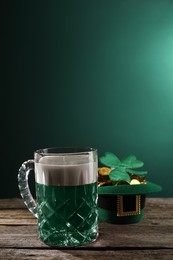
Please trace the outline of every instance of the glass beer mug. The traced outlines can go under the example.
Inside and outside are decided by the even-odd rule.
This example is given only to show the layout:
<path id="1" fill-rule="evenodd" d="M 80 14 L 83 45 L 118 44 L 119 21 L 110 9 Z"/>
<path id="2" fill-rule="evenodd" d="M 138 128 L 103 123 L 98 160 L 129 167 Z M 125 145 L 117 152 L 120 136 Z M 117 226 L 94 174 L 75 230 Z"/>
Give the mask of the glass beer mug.
<path id="1" fill-rule="evenodd" d="M 68 147 L 64 147 L 60 148 L 49 148 L 37 150 L 34 154 L 34 160 L 29 160 L 23 163 L 19 170 L 18 181 L 19 190 L 24 202 L 33 215 L 38 218 L 38 234 L 41 241 L 51 246 L 76 246 L 86 244 L 96 240 L 98 233 L 97 187 L 97 177 L 98 161 L 97 150 L 92 148 Z M 31 169 L 34 169 L 35 174 L 36 202 L 30 192 L 28 184 L 28 176 Z"/>

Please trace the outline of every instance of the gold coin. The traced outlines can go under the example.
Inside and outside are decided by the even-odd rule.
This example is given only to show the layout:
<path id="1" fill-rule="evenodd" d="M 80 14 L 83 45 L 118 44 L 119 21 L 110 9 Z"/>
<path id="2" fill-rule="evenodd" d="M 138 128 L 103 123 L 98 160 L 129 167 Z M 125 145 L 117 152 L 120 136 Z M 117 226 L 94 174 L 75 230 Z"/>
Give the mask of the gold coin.
<path id="1" fill-rule="evenodd" d="M 130 185 L 139 185 L 140 183 L 141 182 L 136 179 L 132 179 L 130 183 Z"/>
<path id="2" fill-rule="evenodd" d="M 144 176 L 140 176 L 133 174 L 131 176 L 131 180 L 135 179 L 139 181 L 140 183 L 145 182 L 145 177 Z"/>
<path id="3" fill-rule="evenodd" d="M 101 167 L 103 168 L 98 168 L 98 171 L 99 175 L 104 176 L 105 175 L 109 175 L 109 174 L 111 170 L 110 168 L 106 167 Z"/>
<path id="4" fill-rule="evenodd" d="M 98 185 L 98 187 L 110 185 L 113 183 L 109 182 L 99 182 Z"/>

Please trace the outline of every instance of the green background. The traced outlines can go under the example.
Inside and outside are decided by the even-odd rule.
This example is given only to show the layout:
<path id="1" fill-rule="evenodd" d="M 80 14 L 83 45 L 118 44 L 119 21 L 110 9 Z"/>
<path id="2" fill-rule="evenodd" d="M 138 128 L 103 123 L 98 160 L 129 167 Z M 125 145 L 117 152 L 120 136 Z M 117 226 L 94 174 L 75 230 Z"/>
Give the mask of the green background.
<path id="1" fill-rule="evenodd" d="M 18 169 L 23 161 L 33 158 L 33 153 L 35 149 L 54 146 L 76 145 L 97 147 L 100 155 L 107 151 L 111 151 L 115 153 L 121 158 L 133 153 L 145 163 L 144 170 L 148 170 L 148 179 L 163 186 L 163 191 L 150 196 L 173 196 L 173 65 L 173 0 L 59 0 L 54 1 L 4 0 L 1 4 L 1 16 L 4 20 L 1 24 L 1 61 L 2 65 L 1 90 L 1 141 L 1 154 L 0 197 L 19 197 L 16 178 L 17 178 Z M 34 185 L 31 179 L 31 190 Z"/>

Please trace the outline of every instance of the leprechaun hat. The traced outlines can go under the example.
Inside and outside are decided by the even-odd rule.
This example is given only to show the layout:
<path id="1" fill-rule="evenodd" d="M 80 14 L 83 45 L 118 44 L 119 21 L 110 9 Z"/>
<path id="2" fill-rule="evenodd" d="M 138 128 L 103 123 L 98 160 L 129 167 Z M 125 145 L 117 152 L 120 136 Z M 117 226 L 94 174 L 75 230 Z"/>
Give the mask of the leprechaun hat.
<path id="1" fill-rule="evenodd" d="M 142 219 L 145 205 L 145 199 L 147 194 L 160 191 L 162 188 L 158 185 L 151 182 L 147 181 L 145 177 L 147 173 L 146 171 L 138 171 L 135 169 L 143 166 L 143 162 L 136 159 L 135 155 L 130 155 L 121 161 L 112 153 L 107 152 L 104 156 L 100 157 L 100 162 L 109 167 L 103 167 L 99 168 L 98 173 L 98 202 L 99 218 L 100 220 L 116 224 L 128 224 L 138 222 Z"/>

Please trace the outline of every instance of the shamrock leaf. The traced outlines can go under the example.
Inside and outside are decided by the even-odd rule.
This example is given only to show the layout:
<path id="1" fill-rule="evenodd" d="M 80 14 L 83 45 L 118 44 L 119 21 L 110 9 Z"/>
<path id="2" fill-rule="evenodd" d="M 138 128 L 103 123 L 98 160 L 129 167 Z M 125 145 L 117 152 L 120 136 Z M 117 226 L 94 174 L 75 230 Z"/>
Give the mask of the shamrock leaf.
<path id="1" fill-rule="evenodd" d="M 109 176 L 112 181 L 120 181 L 124 180 L 125 181 L 130 182 L 131 180 L 130 176 L 124 171 L 121 171 L 121 169 L 114 169 L 110 172 Z"/>
<path id="2" fill-rule="evenodd" d="M 110 152 L 106 152 L 104 156 L 100 157 L 100 162 L 104 165 L 110 168 L 109 177 L 112 182 L 123 181 L 129 182 L 130 183 L 132 176 L 135 175 L 141 178 L 144 178 L 147 173 L 146 171 L 137 171 L 136 168 L 139 168 L 143 166 L 145 164 L 144 163 L 136 158 L 136 156 L 132 155 L 130 155 L 125 158 L 121 161 L 120 160 L 116 155 Z"/>
<path id="3" fill-rule="evenodd" d="M 140 176 L 146 176 L 147 175 L 147 171 L 137 171 L 130 169 L 126 169 L 126 173 L 127 172 L 131 174 L 134 174 Z"/>
<path id="4" fill-rule="evenodd" d="M 104 165 L 109 167 L 114 168 L 121 163 L 118 157 L 112 153 L 110 152 L 106 152 L 105 155 L 99 158 L 100 162 Z"/>
<path id="5" fill-rule="evenodd" d="M 135 168 L 139 168 L 143 166 L 144 164 L 142 161 L 138 160 L 137 160 L 136 156 L 132 155 L 129 155 L 129 156 L 125 158 L 122 160 L 122 165 L 123 163 L 126 167 L 127 168 L 133 169 Z"/>

